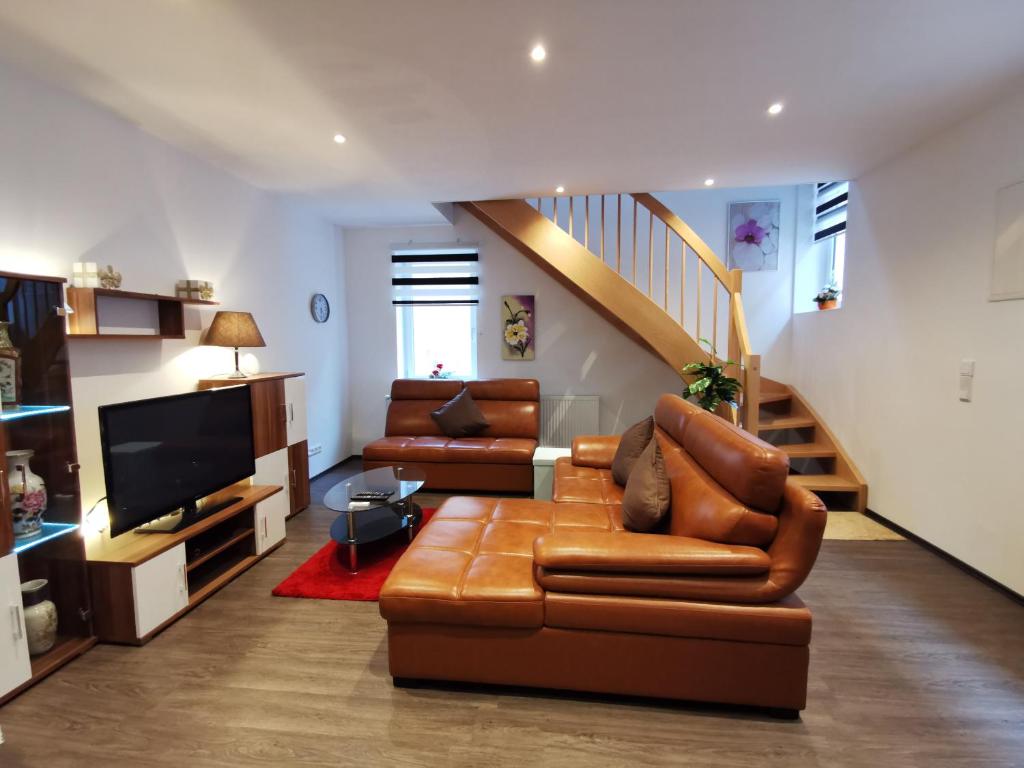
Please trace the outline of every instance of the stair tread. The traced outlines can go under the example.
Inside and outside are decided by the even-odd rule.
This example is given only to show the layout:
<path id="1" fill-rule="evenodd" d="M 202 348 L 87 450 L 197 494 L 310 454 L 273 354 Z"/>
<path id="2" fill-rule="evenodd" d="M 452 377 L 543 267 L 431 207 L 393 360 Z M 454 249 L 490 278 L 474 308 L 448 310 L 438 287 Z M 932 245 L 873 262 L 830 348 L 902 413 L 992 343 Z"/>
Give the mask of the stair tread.
<path id="1" fill-rule="evenodd" d="M 770 403 L 781 402 L 787 401 L 792 399 L 792 394 L 785 392 L 761 392 L 759 399 L 759 404 L 762 405 Z"/>
<path id="2" fill-rule="evenodd" d="M 788 444 L 777 446 L 792 458 L 806 458 L 829 457 L 834 457 L 838 454 L 835 448 L 823 443 L 800 443 Z"/>
<path id="3" fill-rule="evenodd" d="M 844 491 L 855 492 L 860 490 L 860 485 L 854 481 L 834 474 L 821 474 L 819 475 L 791 475 L 792 479 L 800 485 L 812 491 Z"/>
<path id="4" fill-rule="evenodd" d="M 792 416 L 787 415 L 773 418 L 765 418 L 759 419 L 758 426 L 759 431 L 763 431 L 811 427 L 815 425 L 815 419 L 811 417 L 799 416 Z"/>

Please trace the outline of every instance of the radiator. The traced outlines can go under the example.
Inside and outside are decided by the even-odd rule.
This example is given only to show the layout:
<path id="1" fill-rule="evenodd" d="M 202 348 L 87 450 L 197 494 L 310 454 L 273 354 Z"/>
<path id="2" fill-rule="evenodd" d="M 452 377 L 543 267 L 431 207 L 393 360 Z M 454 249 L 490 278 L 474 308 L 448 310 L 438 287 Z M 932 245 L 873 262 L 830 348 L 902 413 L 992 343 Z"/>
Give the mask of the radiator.
<path id="1" fill-rule="evenodd" d="M 599 434 L 599 395 L 578 395 L 552 396 L 542 395 L 540 399 L 540 417 L 541 421 L 540 446 L 570 448 L 574 436 Z"/>

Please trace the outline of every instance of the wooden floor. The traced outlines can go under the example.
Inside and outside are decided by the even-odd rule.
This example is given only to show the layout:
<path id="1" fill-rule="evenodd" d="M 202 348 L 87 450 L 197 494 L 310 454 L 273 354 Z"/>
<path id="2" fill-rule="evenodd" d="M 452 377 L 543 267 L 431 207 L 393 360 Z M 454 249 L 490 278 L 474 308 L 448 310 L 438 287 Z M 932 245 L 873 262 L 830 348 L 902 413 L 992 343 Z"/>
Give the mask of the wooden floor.
<path id="1" fill-rule="evenodd" d="M 76 766 L 430 766 L 750 766 L 895 768 L 899 766 L 1024 766 L 1024 608 L 909 541 L 828 541 L 802 596 L 815 613 L 809 705 L 800 721 L 778 721 L 753 712 L 613 699 L 470 690 L 394 690 L 387 673 L 385 629 L 375 604 L 274 598 L 269 591 L 327 540 L 332 514 L 316 505 L 289 522 L 288 543 L 142 649 L 102 645 L 0 709 L 6 745 L 0 746 L 2 768 Z M 314 500 L 337 478 L 324 478 L 314 484 Z"/>

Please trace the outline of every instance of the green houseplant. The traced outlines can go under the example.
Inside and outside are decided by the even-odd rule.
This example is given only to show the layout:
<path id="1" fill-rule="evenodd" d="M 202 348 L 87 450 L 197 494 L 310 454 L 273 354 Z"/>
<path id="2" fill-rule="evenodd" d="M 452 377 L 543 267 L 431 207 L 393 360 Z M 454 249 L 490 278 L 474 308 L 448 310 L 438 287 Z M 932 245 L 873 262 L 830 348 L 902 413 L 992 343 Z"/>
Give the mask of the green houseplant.
<path id="1" fill-rule="evenodd" d="M 692 362 L 685 365 L 681 372 L 683 377 L 694 377 L 693 381 L 684 388 L 684 395 L 695 400 L 704 409 L 713 412 L 723 402 L 735 406 L 737 395 L 742 386 L 737 379 L 725 375 L 724 368 L 735 363 L 727 360 L 719 364 L 714 363 L 718 351 L 708 339 L 702 337 L 698 340 L 709 349 L 707 362 Z"/>
<path id="2" fill-rule="evenodd" d="M 836 306 L 840 292 L 834 282 L 828 282 L 825 286 L 813 299 L 817 304 L 819 310 L 831 309 Z"/>

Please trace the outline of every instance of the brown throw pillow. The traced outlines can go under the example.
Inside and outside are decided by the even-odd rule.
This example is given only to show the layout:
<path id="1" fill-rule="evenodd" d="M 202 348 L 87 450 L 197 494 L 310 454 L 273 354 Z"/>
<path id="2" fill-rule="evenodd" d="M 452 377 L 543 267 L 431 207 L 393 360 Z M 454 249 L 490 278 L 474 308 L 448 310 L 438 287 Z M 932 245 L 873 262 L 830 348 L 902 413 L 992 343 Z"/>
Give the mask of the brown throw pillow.
<path id="1" fill-rule="evenodd" d="M 635 463 L 626 485 L 622 503 L 623 524 L 626 529 L 639 532 L 651 531 L 663 520 L 669 510 L 671 489 L 660 447 L 656 438 L 651 440 Z"/>
<path id="2" fill-rule="evenodd" d="M 652 416 L 628 428 L 622 435 L 611 466 L 612 475 L 616 483 L 622 486 L 626 485 L 634 464 L 640 455 L 652 440 L 654 431 L 654 418 Z"/>
<path id="3" fill-rule="evenodd" d="M 464 389 L 440 408 L 430 413 L 432 417 L 444 434 L 452 438 L 471 437 L 486 429 L 489 425 L 482 413 L 471 397 L 468 389 Z"/>

